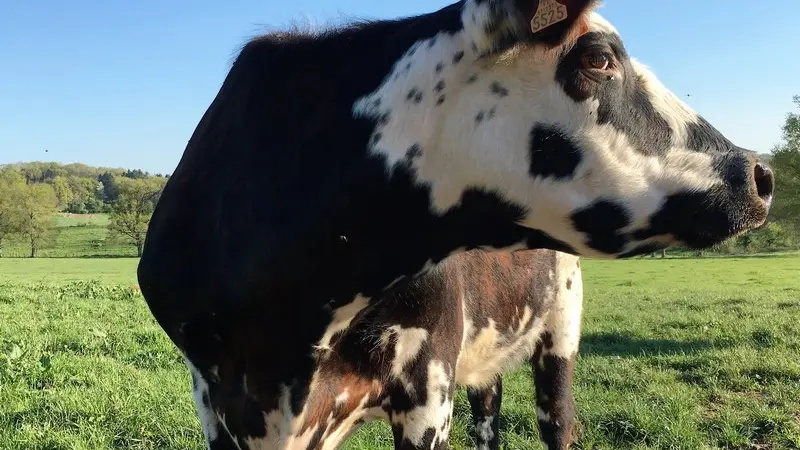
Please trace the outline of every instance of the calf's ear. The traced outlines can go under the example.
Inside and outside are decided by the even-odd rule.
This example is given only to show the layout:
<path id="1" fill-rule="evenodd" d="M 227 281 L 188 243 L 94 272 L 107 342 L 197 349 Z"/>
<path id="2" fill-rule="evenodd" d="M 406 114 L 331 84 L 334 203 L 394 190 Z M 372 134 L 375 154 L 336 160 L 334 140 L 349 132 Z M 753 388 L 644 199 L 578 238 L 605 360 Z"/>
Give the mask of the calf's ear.
<path id="1" fill-rule="evenodd" d="M 531 33 L 528 38 L 531 42 L 553 47 L 576 39 L 588 31 L 588 15 L 599 6 L 600 0 L 514 0 L 517 4 L 517 8 L 522 11 L 529 23 Z"/>

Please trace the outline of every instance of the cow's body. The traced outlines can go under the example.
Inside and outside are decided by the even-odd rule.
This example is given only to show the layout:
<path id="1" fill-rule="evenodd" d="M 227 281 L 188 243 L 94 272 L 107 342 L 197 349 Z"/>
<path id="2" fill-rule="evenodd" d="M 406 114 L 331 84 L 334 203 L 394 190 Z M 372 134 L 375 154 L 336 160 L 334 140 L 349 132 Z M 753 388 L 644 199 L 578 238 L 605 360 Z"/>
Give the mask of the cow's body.
<path id="1" fill-rule="evenodd" d="M 434 300 L 429 291 L 452 295 L 465 289 L 444 275 L 418 279 L 447 258 L 467 250 L 510 251 L 541 248 L 582 256 L 628 257 L 679 244 L 700 249 L 765 222 L 773 190 L 772 173 L 751 154 L 735 146 L 666 89 L 649 71 L 629 58 L 614 27 L 592 11 L 595 0 L 463 0 L 434 13 L 395 21 L 374 21 L 318 34 L 278 33 L 252 40 L 240 53 L 214 101 L 201 120 L 153 213 L 138 273 L 141 289 L 155 318 L 185 356 L 193 375 L 200 419 L 212 448 L 332 449 L 341 437 L 327 427 L 345 430 L 361 418 L 386 415 L 393 423 L 397 448 L 446 448 L 452 387 L 456 378 L 485 380 L 496 371 L 479 369 L 473 359 L 487 356 L 492 333 L 479 333 L 464 353 L 452 338 L 469 332 L 468 322 L 444 321 L 431 328 L 412 326 L 439 317 L 459 317 L 457 301 Z M 508 292 L 498 289 L 495 296 L 469 298 L 475 325 L 490 314 L 531 327 L 522 344 L 528 351 L 546 327 L 578 327 L 577 322 L 541 322 L 548 309 L 515 312 L 487 307 L 494 301 L 501 305 Z M 552 360 L 560 366 L 568 363 L 567 351 L 554 339 Z M 410 287 L 427 291 L 395 303 L 388 297 Z M 559 420 L 545 410 L 540 416 L 556 425 Z M 555 263 L 548 266 L 558 279 L 564 275 Z M 365 341 L 382 352 L 365 354 Z M 425 367 L 413 358 L 425 349 Z M 372 322 L 358 315 L 379 314 Z M 530 298 L 547 298 L 546 289 Z"/>

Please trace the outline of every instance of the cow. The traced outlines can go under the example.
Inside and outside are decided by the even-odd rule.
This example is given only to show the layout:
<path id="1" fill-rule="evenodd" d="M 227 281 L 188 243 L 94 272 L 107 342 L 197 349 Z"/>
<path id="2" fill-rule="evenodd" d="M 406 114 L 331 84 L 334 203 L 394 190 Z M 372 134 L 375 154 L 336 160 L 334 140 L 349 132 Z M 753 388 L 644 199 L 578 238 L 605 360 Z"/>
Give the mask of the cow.
<path id="1" fill-rule="evenodd" d="M 217 94 L 199 122 L 151 217 L 137 278 L 151 314 L 184 357 L 192 378 L 195 403 L 209 449 L 333 449 L 362 422 L 378 418 L 391 422 L 396 449 L 447 449 L 454 379 L 470 379 L 479 368 L 451 359 L 457 348 L 426 347 L 428 330 L 409 325 L 421 304 L 393 313 L 392 295 L 422 281 L 446 259 L 474 250 L 501 254 L 540 248 L 578 257 L 627 258 L 671 247 L 706 248 L 764 223 L 773 197 L 773 172 L 752 152 L 738 147 L 662 85 L 651 70 L 629 56 L 617 30 L 598 13 L 595 0 L 463 0 L 433 12 L 394 20 L 362 21 L 323 30 L 274 32 L 250 40 L 239 52 Z M 443 310 L 449 334 L 466 325 L 457 310 Z M 555 344 L 541 351 L 557 364 L 565 364 L 566 348 Z M 425 307 L 438 301 L 424 295 Z"/>

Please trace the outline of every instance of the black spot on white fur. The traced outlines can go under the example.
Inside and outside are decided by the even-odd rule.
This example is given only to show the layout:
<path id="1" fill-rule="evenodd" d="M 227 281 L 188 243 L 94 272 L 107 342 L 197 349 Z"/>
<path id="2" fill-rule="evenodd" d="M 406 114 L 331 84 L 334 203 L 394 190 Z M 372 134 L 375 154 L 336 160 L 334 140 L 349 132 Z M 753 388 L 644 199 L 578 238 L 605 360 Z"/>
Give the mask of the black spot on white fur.
<path id="1" fill-rule="evenodd" d="M 406 154 L 406 158 L 410 159 L 408 160 L 413 160 L 421 156 L 422 156 L 422 150 L 419 144 L 414 144 L 407 150 Z"/>
<path id="2" fill-rule="evenodd" d="M 581 161 L 582 157 L 579 147 L 564 133 L 554 127 L 538 124 L 531 129 L 529 155 L 530 161 L 529 174 L 534 177 L 571 178 Z"/>
<path id="3" fill-rule="evenodd" d="M 508 89 L 503 86 L 498 82 L 497 83 L 496 81 L 491 83 L 490 87 L 491 93 L 499 97 L 506 97 L 509 93 Z"/>
<path id="4" fill-rule="evenodd" d="M 453 64 L 457 64 L 462 60 L 464 56 L 464 52 L 463 51 L 459 51 L 455 53 L 452 60 Z"/>
<path id="5" fill-rule="evenodd" d="M 445 84 L 444 80 L 439 80 L 434 87 L 434 91 L 438 93 L 442 92 L 443 91 L 445 87 Z"/>

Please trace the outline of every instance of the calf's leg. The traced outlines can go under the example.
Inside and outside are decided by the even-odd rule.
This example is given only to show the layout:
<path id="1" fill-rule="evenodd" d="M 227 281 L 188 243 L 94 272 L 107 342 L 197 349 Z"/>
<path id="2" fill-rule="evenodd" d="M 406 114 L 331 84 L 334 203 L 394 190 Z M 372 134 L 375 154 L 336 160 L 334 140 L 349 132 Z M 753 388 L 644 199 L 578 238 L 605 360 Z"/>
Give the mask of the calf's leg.
<path id="1" fill-rule="evenodd" d="M 431 360 L 426 364 L 414 364 L 418 368 L 412 373 L 407 373 L 400 382 L 393 387 L 390 396 L 390 403 L 385 407 L 388 411 L 396 450 L 448 450 L 453 406 L 453 396 L 455 388 L 453 366 L 449 363 L 437 360 Z"/>
<path id="2" fill-rule="evenodd" d="M 554 280 L 554 300 L 545 325 L 545 331 L 531 360 L 533 370 L 538 420 L 541 438 L 549 450 L 568 450 L 573 440 L 573 430 L 575 419 L 575 413 L 572 384 L 574 367 L 580 336 L 583 294 L 580 264 L 577 257 L 559 254 Z"/>
<path id="3" fill-rule="evenodd" d="M 472 418 L 474 423 L 476 436 L 475 435 L 476 450 L 500 450 L 500 440 L 499 423 L 502 395 L 502 377 L 498 376 L 496 382 L 488 388 L 480 389 L 468 388 L 467 393 L 468 399 L 471 406 Z"/>

